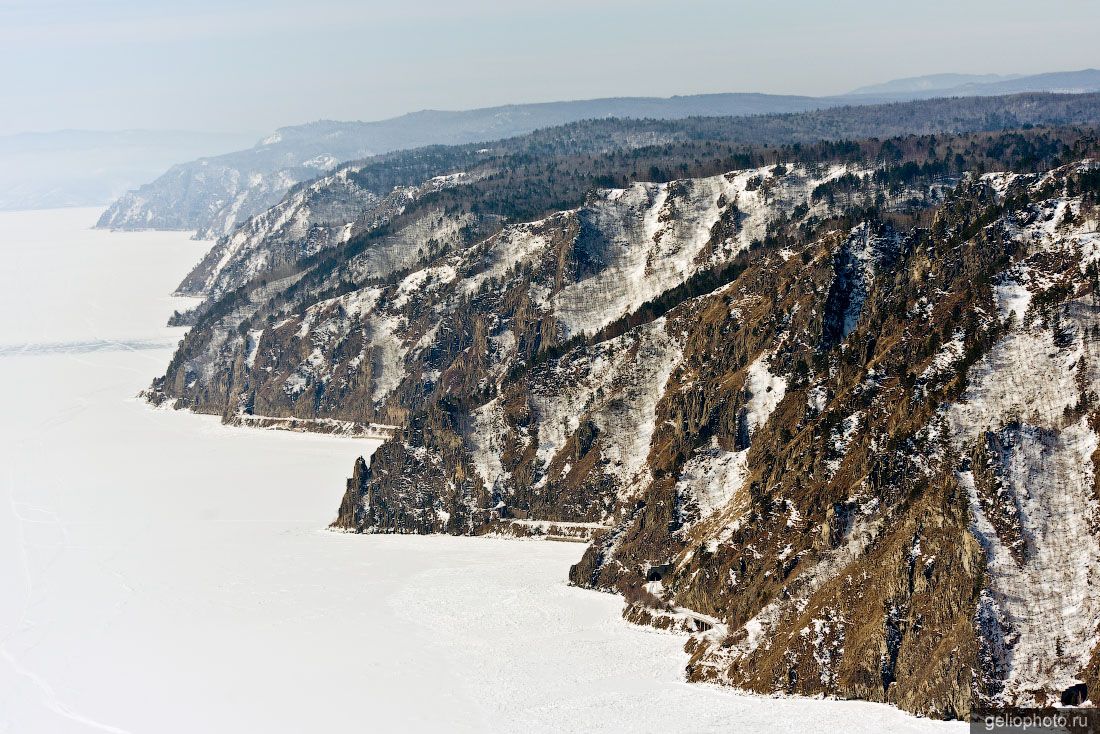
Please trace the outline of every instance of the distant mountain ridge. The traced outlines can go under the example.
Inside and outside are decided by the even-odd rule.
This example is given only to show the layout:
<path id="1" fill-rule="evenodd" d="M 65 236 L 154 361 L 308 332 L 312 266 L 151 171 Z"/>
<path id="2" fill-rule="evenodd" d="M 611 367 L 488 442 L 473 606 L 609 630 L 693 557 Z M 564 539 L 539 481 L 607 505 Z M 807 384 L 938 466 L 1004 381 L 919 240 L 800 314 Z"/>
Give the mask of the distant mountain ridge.
<path id="1" fill-rule="evenodd" d="M 1045 91 L 1063 93 L 1086 93 L 1100 90 L 1100 69 L 1085 69 L 1077 71 L 1055 72 L 1031 75 L 998 75 L 938 74 L 899 79 L 876 85 L 861 87 L 849 93 L 854 96 L 869 95 L 878 96 L 889 95 L 934 94 L 938 96 L 983 96 Z"/>
<path id="2" fill-rule="evenodd" d="M 1010 94 L 1037 91 L 1048 91 L 1062 93 L 1087 93 L 1100 89 L 1100 69 L 1086 69 L 1073 72 L 1058 72 L 1041 74 L 982 85 L 968 85 L 951 91 L 964 94 L 972 91 L 976 94 L 991 95 Z"/>
<path id="3" fill-rule="evenodd" d="M 852 90 L 849 94 L 857 95 L 862 94 L 887 94 L 936 91 L 956 88 L 970 84 L 980 84 L 1001 82 L 1019 78 L 1024 75 L 976 74 L 943 73 L 895 79 L 883 83 L 865 86 Z"/>
<path id="4" fill-rule="evenodd" d="M 463 111 L 426 110 L 375 122 L 320 121 L 280 129 L 249 149 L 175 165 L 156 180 L 122 196 L 103 215 L 97 225 L 102 228 L 196 230 L 200 238 L 215 238 L 229 234 L 242 222 L 278 203 L 293 185 L 326 174 L 342 162 L 405 149 L 498 140 L 580 120 L 607 117 L 673 119 L 701 116 L 735 116 L 800 112 L 844 106 L 948 96 L 984 96 L 1029 91 L 1100 91 L 1100 70 L 1081 70 L 975 83 L 980 77 L 961 76 L 969 82 L 946 90 L 935 86 L 946 81 L 930 82 L 927 89 L 821 97 L 739 93 L 713 94 L 668 97 L 626 97 L 502 106 Z M 919 80 L 899 80 L 905 84 L 920 86 Z"/>

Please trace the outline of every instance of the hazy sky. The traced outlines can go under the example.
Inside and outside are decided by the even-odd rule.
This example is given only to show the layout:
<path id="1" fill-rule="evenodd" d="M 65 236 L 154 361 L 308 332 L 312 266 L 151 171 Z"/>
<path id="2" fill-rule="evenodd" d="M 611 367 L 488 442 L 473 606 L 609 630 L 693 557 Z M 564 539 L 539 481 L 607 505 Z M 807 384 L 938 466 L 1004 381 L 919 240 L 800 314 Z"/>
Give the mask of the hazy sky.
<path id="1" fill-rule="evenodd" d="M 892 78 L 942 72 L 1029 73 L 1100 66 L 1100 3 L 1093 0 L 827 0 L 712 0 L 554 0 L 549 2 L 470 0 L 265 0 L 0 0 L 0 134 L 27 130 L 147 128 L 261 132 L 314 119 L 378 119 L 422 108 L 458 109 L 505 103 L 621 95 L 666 95 L 727 91 L 829 94 Z"/>

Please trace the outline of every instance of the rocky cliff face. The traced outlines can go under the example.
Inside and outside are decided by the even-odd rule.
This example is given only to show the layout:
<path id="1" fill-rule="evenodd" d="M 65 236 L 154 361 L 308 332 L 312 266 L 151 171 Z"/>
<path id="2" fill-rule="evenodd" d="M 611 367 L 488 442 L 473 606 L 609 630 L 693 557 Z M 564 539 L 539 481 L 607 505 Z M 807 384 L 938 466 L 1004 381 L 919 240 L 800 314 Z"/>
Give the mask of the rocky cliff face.
<path id="1" fill-rule="evenodd" d="M 246 272 L 247 296 L 210 300 L 198 327 L 188 334 L 167 373 L 150 392 L 155 400 L 175 400 L 179 406 L 230 416 L 320 418 L 401 425 L 436 396 L 466 392 L 493 393 L 511 371 L 530 366 L 548 350 L 597 332 L 636 313 L 643 306 L 696 276 L 731 265 L 734 258 L 767 235 L 769 223 L 780 211 L 798 209 L 801 220 L 826 216 L 837 205 L 811 198 L 816 187 L 850 172 L 844 166 L 796 167 L 777 177 L 770 168 L 665 184 L 644 184 L 596 193 L 586 205 L 537 221 L 500 227 L 494 217 L 423 206 L 366 235 L 313 268 L 260 281 L 236 264 L 278 256 L 284 246 L 280 228 L 264 249 L 223 250 L 222 267 L 211 281 L 224 290 L 237 283 L 234 272 Z M 433 179 L 420 188 L 460 185 L 461 176 L 444 181 Z M 273 221 L 288 222 L 294 207 L 270 212 Z M 479 421 L 498 420 L 491 407 L 479 414 Z M 549 461 L 545 448 L 530 461 Z M 367 217 L 380 209 L 372 199 Z"/>
<path id="2" fill-rule="evenodd" d="M 649 189 L 605 194 L 601 202 L 570 217 L 574 230 L 539 224 L 567 234 L 569 247 L 546 243 L 567 270 L 537 268 L 548 276 L 499 293 L 520 308 L 495 310 L 511 317 L 476 323 L 468 349 L 440 373 L 441 392 L 350 481 L 336 526 L 367 532 L 488 532 L 516 518 L 605 525 L 570 577 L 579 585 L 627 591 L 633 619 L 691 630 L 689 677 L 770 692 L 843 695 L 887 702 L 940 718 L 964 716 L 977 704 L 1048 704 L 1077 683 L 1095 684 L 1098 608 L 1088 576 L 1100 553 L 1095 475 L 1098 378 L 1091 356 L 1100 324 L 1094 302 L 1098 255 L 1097 164 L 1081 163 L 1040 176 L 990 175 L 965 181 L 924 228 L 900 218 L 851 222 L 821 236 L 804 236 L 797 221 L 770 220 L 770 245 L 746 250 L 756 200 L 738 182 L 784 179 L 756 171 L 691 185 L 688 195 Z M 539 334 L 589 332 L 638 306 L 649 284 L 662 283 L 669 262 L 692 263 L 721 256 L 744 267 L 731 282 L 615 337 L 507 372 L 534 331 L 525 315 L 542 307 Z M 646 228 L 679 205 L 676 222 L 695 220 L 704 237 L 667 236 Z M 634 230 L 609 232 L 602 213 L 641 200 Z M 635 270 L 610 251 L 608 241 L 630 244 Z M 792 211 L 795 186 L 776 194 L 779 211 Z"/>
<path id="3" fill-rule="evenodd" d="M 1098 686 L 1100 605 L 1088 577 L 1100 554 L 1095 473 L 1100 375 L 1092 360 L 1100 325 L 1094 301 L 1100 290 L 1100 165 L 1084 160 L 1040 174 L 899 179 L 894 169 L 853 164 L 775 164 L 708 177 L 593 191 L 583 204 L 528 223 L 506 223 L 477 206 L 444 205 L 428 196 L 405 208 L 357 191 L 338 176 L 262 217 L 245 236 L 223 240 L 216 267 L 204 265 L 196 289 L 214 295 L 150 397 L 238 421 L 293 421 L 323 430 L 393 426 L 394 436 L 353 470 L 334 526 L 354 532 L 558 534 L 591 539 L 570 577 L 575 584 L 625 593 L 631 620 L 690 633 L 688 677 L 766 692 L 859 697 L 939 717 L 962 717 L 978 704 L 1042 705 L 1076 684 Z M 322 213 L 325 190 L 362 207 L 350 241 L 339 240 L 351 209 Z M 298 264 L 284 272 L 273 265 L 281 256 Z M 313 225 L 323 231 L 307 253 Z M 310 226 L 293 223 L 308 208 Z"/>

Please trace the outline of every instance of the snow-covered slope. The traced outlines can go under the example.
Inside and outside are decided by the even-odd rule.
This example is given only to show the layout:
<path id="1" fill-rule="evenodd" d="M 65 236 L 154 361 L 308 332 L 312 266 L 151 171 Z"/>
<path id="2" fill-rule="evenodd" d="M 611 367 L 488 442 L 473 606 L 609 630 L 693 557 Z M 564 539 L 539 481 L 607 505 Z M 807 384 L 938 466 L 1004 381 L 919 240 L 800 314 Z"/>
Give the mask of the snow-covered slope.
<path id="1" fill-rule="evenodd" d="M 311 179 L 332 167 L 338 161 L 326 157 L 317 161 L 318 165 L 297 164 L 272 170 L 265 160 L 248 165 L 235 166 L 216 158 L 203 158 L 192 164 L 176 164 L 153 182 L 126 193 L 109 206 L 96 224 L 101 228 L 132 230 L 155 229 L 178 230 L 197 230 L 198 239 L 214 239 L 229 233 L 241 221 L 276 204 L 291 186 L 300 181 Z"/>
<path id="2" fill-rule="evenodd" d="M 302 261 L 323 251 L 345 243 L 361 233 L 376 229 L 402 213 L 407 205 L 422 196 L 445 187 L 465 183 L 470 179 L 463 173 L 433 177 L 416 186 L 399 186 L 381 196 L 362 186 L 355 176 L 359 169 L 354 166 L 343 166 L 333 173 L 292 189 L 278 204 L 246 220 L 230 234 L 222 236 L 179 286 L 178 294 L 204 297 L 214 300 L 258 277 L 278 277 L 281 271 L 289 271 Z M 410 264 L 397 260 L 403 266 Z"/>
<path id="3" fill-rule="evenodd" d="M 183 281 L 177 290 L 182 295 L 217 297 L 274 268 L 281 262 L 290 262 L 313 254 L 337 242 L 346 242 L 359 212 L 370 208 L 378 200 L 375 195 L 348 181 L 346 170 L 319 179 L 289 194 L 279 203 L 242 223 L 236 230 L 219 238 L 215 245 Z M 338 206 L 325 206 L 337 198 Z"/>
<path id="4" fill-rule="evenodd" d="M 1003 337 L 970 370 L 967 390 L 960 401 L 947 407 L 944 417 L 950 439 L 959 453 L 972 452 L 970 463 L 959 468 L 959 483 L 967 492 L 974 515 L 973 532 L 982 541 L 988 560 L 989 587 L 984 591 L 978 613 L 997 671 L 1003 675 L 992 692 L 995 700 L 1014 705 L 1041 705 L 1055 694 L 1078 683 L 1097 646 L 1100 597 L 1091 580 L 1092 570 L 1100 566 L 1095 458 L 1098 447 L 1094 410 L 1100 383 L 1100 367 L 1095 363 L 1098 317 L 1094 297 L 1081 294 L 1100 259 L 1100 213 L 1067 190 L 1063 175 L 1033 182 L 991 179 L 996 187 L 1009 190 L 1027 187 L 1042 198 L 1038 205 L 1006 225 L 1006 234 L 1020 245 L 1021 260 L 1001 275 L 994 296 L 999 313 L 1012 313 Z M 1081 165 L 1074 173 L 1097 176 L 1100 167 Z"/>
<path id="5" fill-rule="evenodd" d="M 484 358 L 502 369 L 531 359 L 543 339 L 559 342 L 597 332 L 700 272 L 721 266 L 764 236 L 768 223 L 787 208 L 803 204 L 806 217 L 826 215 L 829 204 L 810 200 L 814 188 L 848 171 L 836 166 L 811 170 L 801 166 L 776 177 L 769 168 L 667 184 L 638 183 L 628 189 L 603 191 L 580 209 L 560 212 L 540 221 L 511 225 L 470 247 L 461 247 L 464 238 L 476 237 L 476 220 L 467 213 L 423 209 L 388 236 L 374 239 L 359 252 L 326 271 L 307 275 L 292 303 L 277 307 L 265 302 L 282 284 L 261 287 L 227 314 L 211 318 L 191 335 L 166 377 L 161 396 L 203 410 L 397 423 L 424 388 L 438 385 L 477 313 L 483 320 Z M 355 185 L 338 175 L 305 188 L 217 245 L 198 270 L 209 274 L 200 281 L 215 296 L 239 286 L 271 266 L 272 257 L 301 258 L 309 233 L 321 228 L 320 242 L 330 245 L 344 235 L 346 224 L 323 229 L 308 207 L 337 187 L 341 209 L 336 221 L 347 217 L 348 190 Z M 416 189 L 394 191 L 384 209 L 377 199 L 365 198 L 361 218 L 376 218 L 425 192 L 462 183 L 462 176 L 431 180 Z M 516 335 L 499 311 L 501 300 L 523 298 Z M 348 288 L 348 282 L 367 282 L 366 288 Z M 236 371 L 230 386 L 223 376 Z"/>

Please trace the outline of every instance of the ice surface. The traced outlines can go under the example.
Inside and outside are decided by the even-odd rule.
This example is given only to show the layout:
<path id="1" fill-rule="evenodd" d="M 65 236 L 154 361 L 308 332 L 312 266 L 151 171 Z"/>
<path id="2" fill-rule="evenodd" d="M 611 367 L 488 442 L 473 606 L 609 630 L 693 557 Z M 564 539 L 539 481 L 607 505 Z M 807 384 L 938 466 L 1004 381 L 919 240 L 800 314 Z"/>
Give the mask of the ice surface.
<path id="1" fill-rule="evenodd" d="M 161 326 L 175 304 L 165 296 L 204 249 L 185 235 L 86 233 L 98 211 L 0 215 L 0 242 L 5 260 L 20 267 L 0 269 L 0 344 L 107 342 L 118 346 L 87 352 L 57 350 L 0 354 L 0 379 L 8 387 L 0 429 L 0 732 L 123 732 L 526 731 L 620 731 L 881 732 L 965 731 L 965 726 L 917 720 L 889 707 L 855 702 L 760 698 L 683 682 L 682 638 L 630 626 L 621 619 L 619 597 L 567 587 L 565 571 L 584 549 L 575 544 L 439 537 L 366 537 L 326 532 L 353 457 L 370 449 L 363 440 L 222 427 L 215 419 L 151 408 L 131 397 L 163 369 L 181 332 Z M 164 346 L 135 350 L 125 345 L 144 339 Z"/>

